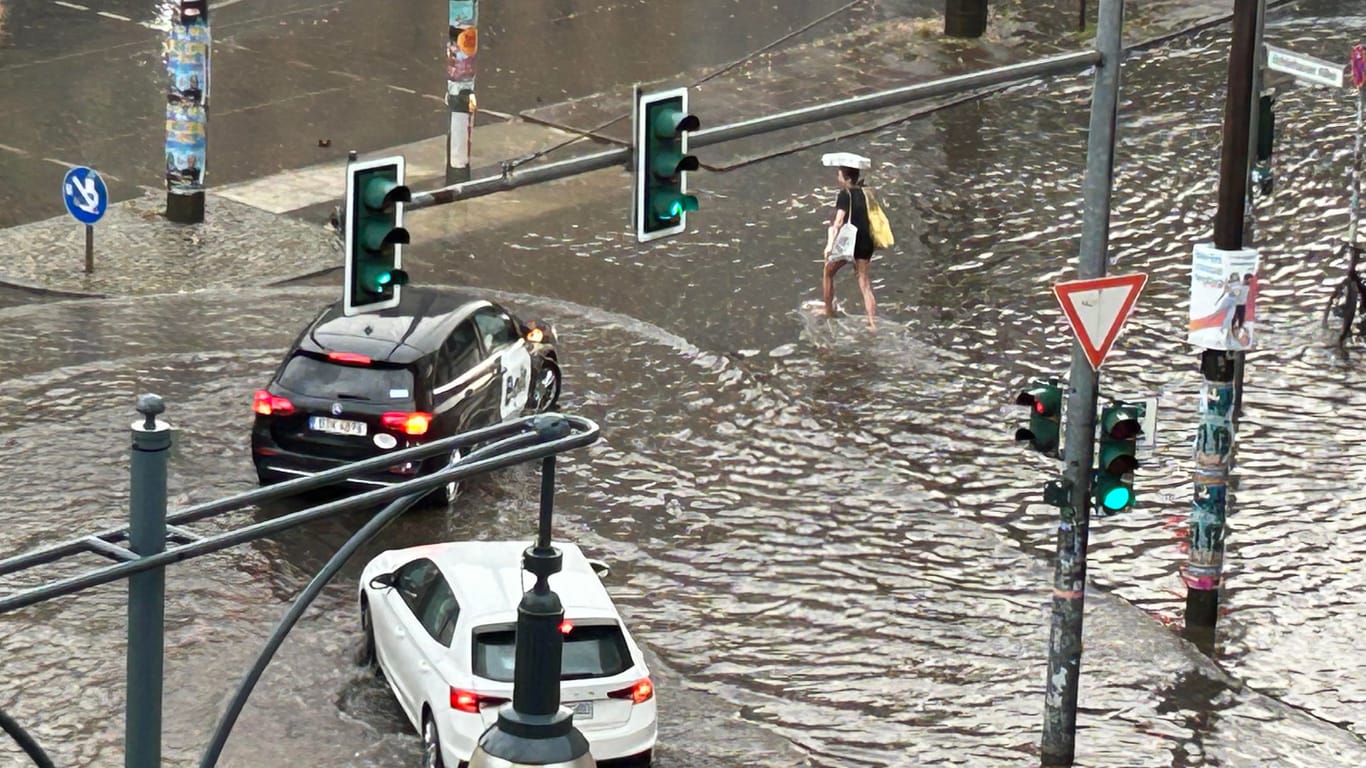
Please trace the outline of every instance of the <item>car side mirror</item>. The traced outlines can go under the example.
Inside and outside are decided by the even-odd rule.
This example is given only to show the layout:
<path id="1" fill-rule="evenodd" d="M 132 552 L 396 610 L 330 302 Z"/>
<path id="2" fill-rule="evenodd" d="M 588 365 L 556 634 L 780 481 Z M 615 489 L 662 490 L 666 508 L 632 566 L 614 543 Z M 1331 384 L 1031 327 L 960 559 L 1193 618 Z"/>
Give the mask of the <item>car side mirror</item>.
<path id="1" fill-rule="evenodd" d="M 396 573 L 391 572 L 377 575 L 370 580 L 369 585 L 372 589 L 380 589 L 391 588 L 395 586 L 397 580 Z"/>
<path id="2" fill-rule="evenodd" d="M 606 563 L 600 560 L 588 559 L 588 562 L 599 579 L 606 579 L 611 573 L 610 568 Z"/>

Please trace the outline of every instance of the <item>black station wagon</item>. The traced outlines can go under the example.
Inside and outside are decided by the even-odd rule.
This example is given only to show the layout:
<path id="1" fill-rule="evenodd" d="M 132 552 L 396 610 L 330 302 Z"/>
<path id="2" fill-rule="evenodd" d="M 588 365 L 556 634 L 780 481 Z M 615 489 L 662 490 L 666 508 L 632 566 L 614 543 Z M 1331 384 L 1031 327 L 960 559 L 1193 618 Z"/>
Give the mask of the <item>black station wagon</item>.
<path id="1" fill-rule="evenodd" d="M 255 392 L 252 455 L 261 484 L 282 481 L 526 415 L 555 407 L 562 387 L 554 330 L 547 324 L 525 323 L 494 302 L 434 289 L 404 287 L 400 305 L 372 314 L 344 317 L 340 301 L 325 308 L 296 339 L 267 387 Z M 351 481 L 364 485 L 387 485 L 441 469 L 459 456 L 458 452 L 424 462 L 407 462 Z M 456 483 L 444 489 L 448 503 L 458 493 Z"/>

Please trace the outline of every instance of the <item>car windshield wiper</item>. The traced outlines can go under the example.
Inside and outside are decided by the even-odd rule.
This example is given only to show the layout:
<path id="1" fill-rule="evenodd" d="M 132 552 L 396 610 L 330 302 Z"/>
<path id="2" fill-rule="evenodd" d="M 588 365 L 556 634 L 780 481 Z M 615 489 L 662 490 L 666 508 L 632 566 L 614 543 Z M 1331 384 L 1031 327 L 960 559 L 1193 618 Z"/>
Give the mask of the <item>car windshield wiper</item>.
<path id="1" fill-rule="evenodd" d="M 363 400 L 368 401 L 372 398 L 366 396 L 339 392 L 335 395 L 337 399 L 355 400 Z"/>

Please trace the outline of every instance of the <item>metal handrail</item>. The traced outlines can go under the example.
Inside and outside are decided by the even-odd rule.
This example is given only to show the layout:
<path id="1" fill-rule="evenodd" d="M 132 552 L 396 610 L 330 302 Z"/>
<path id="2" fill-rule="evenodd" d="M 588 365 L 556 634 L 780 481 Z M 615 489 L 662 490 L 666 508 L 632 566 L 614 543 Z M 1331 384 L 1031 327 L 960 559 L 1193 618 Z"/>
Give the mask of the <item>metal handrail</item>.
<path id="1" fill-rule="evenodd" d="M 140 573 L 262 538 L 314 521 L 387 502 L 414 493 L 429 491 L 449 481 L 459 480 L 588 445 L 599 439 L 600 427 L 588 418 L 558 414 L 543 414 L 394 453 L 377 460 L 366 460 L 312 477 L 280 484 L 267 492 L 253 491 L 197 507 L 167 519 L 183 519 L 188 512 L 212 508 L 224 512 L 260 500 L 286 494 L 285 489 L 301 490 L 327 484 L 316 480 L 324 474 L 335 482 L 362 468 L 390 466 L 396 457 L 408 451 L 426 454 L 439 452 L 438 445 L 450 447 L 488 441 L 495 433 L 510 438 L 519 432 L 510 425 L 532 428 L 543 442 L 483 459 L 475 459 L 476 453 L 435 473 L 190 542 L 127 562 L 123 562 L 0 597 L 0 614 L 73 593 Z M 58 558 L 34 559 L 37 554 L 48 553 L 84 541 L 84 537 L 33 553 L 17 556 L 0 563 L 6 567 L 15 562 L 47 562 Z M 241 503 L 226 506 L 235 499 Z"/>
<path id="2" fill-rule="evenodd" d="M 520 418 L 365 460 L 265 487 L 251 490 L 213 501 L 195 505 L 167 515 L 166 522 L 171 526 L 198 521 L 224 513 L 343 482 L 358 473 L 384 469 L 395 464 L 440 454 L 458 448 L 499 440 L 527 429 L 530 422 L 554 414 L 543 414 Z M 76 554 L 88 553 L 109 554 L 109 549 L 91 541 L 95 539 L 108 544 L 127 538 L 128 525 L 124 525 L 36 549 L 0 560 L 0 577 Z M 572 420 L 587 421 L 576 417 L 567 417 Z"/>

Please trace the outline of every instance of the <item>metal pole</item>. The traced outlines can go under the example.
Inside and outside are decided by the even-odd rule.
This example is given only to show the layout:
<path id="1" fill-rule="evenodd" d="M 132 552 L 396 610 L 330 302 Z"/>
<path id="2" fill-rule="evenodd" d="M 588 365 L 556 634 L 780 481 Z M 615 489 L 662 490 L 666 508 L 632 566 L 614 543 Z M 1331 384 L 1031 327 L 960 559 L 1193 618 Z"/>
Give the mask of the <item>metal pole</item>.
<path id="1" fill-rule="evenodd" d="M 1185 621 L 1188 635 L 1205 648 L 1212 649 L 1218 610 L 1218 594 L 1222 578 L 1228 472 L 1234 432 L 1229 414 L 1233 407 L 1234 366 L 1232 357 L 1223 349 L 1205 349 L 1200 360 L 1204 379 L 1201 415 L 1195 451 L 1194 499 L 1190 513 L 1188 558 L 1183 575 L 1187 588 Z M 1214 244 L 1220 251 L 1236 251 L 1242 249 L 1249 146 L 1249 115 L 1253 102 L 1253 77 L 1258 9 L 1258 0 L 1235 0 L 1217 209 L 1214 227 Z"/>
<path id="2" fill-rule="evenodd" d="M 1258 0 L 1235 0 L 1231 50 L 1228 73 L 1226 109 L 1224 117 L 1218 205 L 1214 226 L 1214 244 L 1220 250 L 1229 251 L 1241 249 L 1243 241 L 1244 211 L 1248 180 L 1247 164 L 1250 150 L 1249 124 L 1253 103 L 1253 86 Z"/>
<path id="3" fill-rule="evenodd" d="M 477 20 L 478 0 L 452 0 L 448 3 L 449 13 L 447 36 L 447 102 L 449 113 L 447 152 L 446 185 L 468 181 L 470 177 L 470 163 L 473 123 L 477 105 L 474 89 L 478 43 Z"/>
<path id="4" fill-rule="evenodd" d="M 470 768 L 511 768 L 515 766 L 561 766 L 565 768 L 591 768 L 596 765 L 590 753 L 587 740 L 573 724 L 572 711 L 560 705 L 560 677 L 562 664 L 563 636 L 560 627 L 564 614 L 561 601 L 549 585 L 549 577 L 562 569 L 562 555 L 550 542 L 555 465 L 553 455 L 543 459 L 540 513 L 537 541 L 523 553 L 524 568 L 537 577 L 533 587 L 525 593 L 519 606 L 516 634 L 513 701 L 500 710 L 497 721 L 484 732 L 469 762 Z"/>
<path id="5" fill-rule="evenodd" d="M 166 216 L 169 221 L 190 224 L 204 221 L 205 203 L 204 178 L 206 171 L 206 140 L 210 66 L 211 38 L 208 17 L 208 0 L 178 0 L 169 23 L 164 56 L 167 74 L 166 139 L 165 145 L 167 197 Z"/>
<path id="6" fill-rule="evenodd" d="M 1042 765 L 1072 765 L 1075 749 L 1076 711 L 1079 686 L 1091 488 L 1098 377 L 1079 342 L 1073 341 L 1064 458 L 1065 483 L 1070 486 L 1070 507 L 1062 507 L 1058 530 L 1041 757 Z M 1095 77 L 1090 116 L 1082 234 L 1077 269 L 1079 280 L 1105 276 L 1113 175 L 1115 133 L 1122 64 L 1123 0 L 1100 0 L 1095 44 L 1101 59 Z"/>
<path id="7" fill-rule="evenodd" d="M 1087 50 L 916 84 L 749 120 L 690 133 L 689 146 L 693 149 L 876 109 L 1018 81 L 1068 72 L 1096 64 L 1100 58 L 1098 52 Z M 614 149 L 543 165 L 514 173 L 484 177 L 426 192 L 414 193 L 412 201 L 404 207 L 408 211 L 463 200 L 625 164 L 632 158 L 632 147 L 619 147 Z"/>
<path id="8" fill-rule="evenodd" d="M 86 274 L 92 274 L 94 270 L 94 259 L 93 255 L 94 237 L 94 230 L 93 225 L 86 224 L 85 227 L 85 266 L 84 270 Z"/>
<path id="9" fill-rule="evenodd" d="M 1087 23 L 1087 0 L 1079 0 L 1078 31 L 1084 31 Z"/>
<path id="10" fill-rule="evenodd" d="M 125 768 L 143 768 L 161 765 L 161 745 L 164 633 L 164 567 L 130 576 L 128 580 L 128 602 L 125 757 Z M 153 394 L 144 394 L 137 399 L 137 410 L 144 420 L 132 424 L 132 444 L 129 541 L 131 550 L 142 557 L 162 553 L 165 548 L 168 458 L 172 439 L 169 425 L 155 417 L 166 410 L 162 398 Z"/>
<path id="11" fill-rule="evenodd" d="M 1352 188 L 1349 233 L 1348 240 L 1350 244 L 1355 245 L 1357 241 L 1357 233 L 1360 214 L 1360 189 L 1361 165 L 1364 119 L 1366 115 L 1366 91 L 1358 87 L 1357 95 L 1356 134 L 1354 148 L 1352 175 Z"/>
<path id="12" fill-rule="evenodd" d="M 1252 215 L 1255 192 L 1251 181 L 1255 166 L 1257 149 L 1253 139 L 1259 135 L 1261 110 L 1259 105 L 1263 86 L 1265 59 L 1264 39 L 1266 0 L 1258 0 L 1256 31 L 1253 59 L 1251 97 L 1249 108 L 1249 146 L 1247 156 L 1247 174 L 1245 207 L 1249 224 L 1254 224 L 1255 220 Z M 1244 387 L 1246 351 L 1237 351 L 1234 366 L 1234 391 L 1233 414 L 1235 418 L 1241 416 Z"/>

